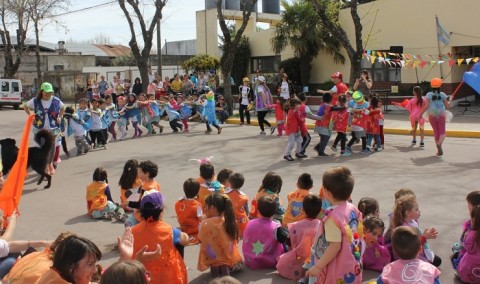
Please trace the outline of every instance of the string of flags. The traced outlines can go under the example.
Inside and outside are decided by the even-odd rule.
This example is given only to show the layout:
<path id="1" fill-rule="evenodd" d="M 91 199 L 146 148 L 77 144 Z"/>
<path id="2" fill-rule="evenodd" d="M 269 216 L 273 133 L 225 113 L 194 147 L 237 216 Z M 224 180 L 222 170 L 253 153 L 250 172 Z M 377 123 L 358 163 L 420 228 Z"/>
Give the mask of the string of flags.
<path id="1" fill-rule="evenodd" d="M 392 67 L 403 68 L 423 68 L 427 66 L 433 66 L 447 63 L 451 69 L 456 63 L 459 66 L 465 62 L 468 66 L 471 62 L 476 63 L 480 60 L 479 57 L 462 58 L 454 59 L 450 53 L 437 55 L 420 55 L 404 53 L 393 53 L 385 51 L 366 50 L 363 54 L 363 58 L 367 58 L 373 65 L 376 61 Z"/>

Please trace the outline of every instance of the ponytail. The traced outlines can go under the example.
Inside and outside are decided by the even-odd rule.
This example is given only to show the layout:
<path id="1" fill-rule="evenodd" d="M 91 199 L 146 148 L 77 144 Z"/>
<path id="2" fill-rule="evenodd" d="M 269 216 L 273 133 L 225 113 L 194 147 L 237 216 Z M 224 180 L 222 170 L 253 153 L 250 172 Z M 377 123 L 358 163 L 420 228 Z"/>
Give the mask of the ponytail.
<path id="1" fill-rule="evenodd" d="M 402 226 L 405 220 L 407 211 L 412 210 L 415 205 L 416 201 L 416 197 L 409 195 L 401 197 L 396 201 L 396 203 L 393 210 L 392 221 L 392 229 L 396 228 L 397 227 Z"/>
<path id="2" fill-rule="evenodd" d="M 414 94 L 415 92 L 415 96 L 417 100 L 416 104 L 418 105 L 416 106 L 423 106 L 422 90 L 421 87 L 417 86 L 414 86 L 413 89 Z"/>
<path id="3" fill-rule="evenodd" d="M 236 220 L 234 212 L 233 205 L 230 199 L 227 195 L 218 193 L 213 194 L 208 196 L 205 200 L 206 206 L 213 206 L 221 216 L 223 214 L 225 220 L 224 225 L 226 232 L 230 236 L 232 240 L 238 240 L 239 235 L 238 230 L 236 224 Z"/>

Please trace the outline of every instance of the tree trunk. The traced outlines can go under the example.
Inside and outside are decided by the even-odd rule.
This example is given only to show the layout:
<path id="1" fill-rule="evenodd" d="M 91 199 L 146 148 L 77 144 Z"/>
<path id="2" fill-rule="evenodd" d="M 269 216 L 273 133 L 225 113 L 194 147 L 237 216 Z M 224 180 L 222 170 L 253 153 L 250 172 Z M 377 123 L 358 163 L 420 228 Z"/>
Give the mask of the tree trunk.
<path id="1" fill-rule="evenodd" d="M 231 71 L 233 66 L 234 52 L 233 48 L 229 46 L 225 46 L 226 51 L 228 47 L 228 52 L 224 58 L 222 66 L 222 72 L 224 79 L 224 93 L 223 95 L 227 104 L 229 113 L 231 116 L 233 113 L 233 98 L 231 90 Z"/>
<path id="2" fill-rule="evenodd" d="M 149 63 L 148 65 L 149 56 L 145 56 L 143 54 L 140 60 L 137 59 L 137 65 L 139 69 L 142 85 L 143 90 L 141 91 L 146 94 L 149 81 L 148 69 Z"/>
<path id="3" fill-rule="evenodd" d="M 39 35 L 38 20 L 36 20 L 35 22 L 34 20 L 35 34 L 36 40 L 35 53 L 36 59 L 37 79 L 37 83 L 40 84 L 41 84 L 42 80 L 41 63 L 40 50 L 39 39 Z"/>

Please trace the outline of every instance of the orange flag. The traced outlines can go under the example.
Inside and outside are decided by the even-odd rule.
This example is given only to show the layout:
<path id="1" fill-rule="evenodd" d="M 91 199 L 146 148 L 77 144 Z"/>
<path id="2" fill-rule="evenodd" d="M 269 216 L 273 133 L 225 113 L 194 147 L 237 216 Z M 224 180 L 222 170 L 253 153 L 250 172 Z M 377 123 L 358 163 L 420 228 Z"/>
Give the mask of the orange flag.
<path id="1" fill-rule="evenodd" d="M 18 213 L 18 206 L 23 193 L 24 182 L 27 172 L 29 135 L 32 123 L 35 116 L 34 115 L 30 115 L 27 120 L 25 125 L 20 143 L 17 159 L 10 172 L 7 179 L 4 184 L 3 188 L 0 193 L 0 209 L 2 209 L 5 217 L 9 217 L 16 209 Z"/>

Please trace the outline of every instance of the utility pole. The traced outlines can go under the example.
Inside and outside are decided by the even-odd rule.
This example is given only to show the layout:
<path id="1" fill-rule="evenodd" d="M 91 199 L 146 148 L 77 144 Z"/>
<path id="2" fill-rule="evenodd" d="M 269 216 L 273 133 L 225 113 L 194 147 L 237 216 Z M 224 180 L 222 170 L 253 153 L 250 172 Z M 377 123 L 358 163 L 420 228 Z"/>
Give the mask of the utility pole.
<path id="1" fill-rule="evenodd" d="M 159 78 L 163 78 L 162 73 L 162 63 L 161 44 L 161 16 L 158 20 L 157 27 L 157 74 L 161 77 Z"/>

